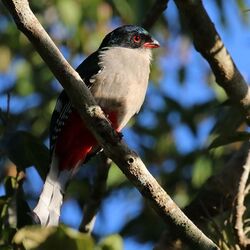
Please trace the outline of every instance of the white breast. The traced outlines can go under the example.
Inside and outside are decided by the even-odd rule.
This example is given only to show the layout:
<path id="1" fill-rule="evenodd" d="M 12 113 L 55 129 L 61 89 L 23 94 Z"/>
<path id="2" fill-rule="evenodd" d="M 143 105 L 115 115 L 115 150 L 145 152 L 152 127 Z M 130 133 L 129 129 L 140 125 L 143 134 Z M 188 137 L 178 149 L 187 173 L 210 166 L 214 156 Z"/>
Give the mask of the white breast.
<path id="1" fill-rule="evenodd" d="M 103 51 L 100 57 L 100 65 L 102 69 L 93 79 L 94 83 L 91 89 L 91 91 L 99 105 L 107 112 L 115 111 L 118 115 L 118 126 L 121 130 L 134 114 L 138 112 L 144 100 L 148 84 L 148 80 L 150 71 L 151 49 L 133 49 L 116 47 Z"/>

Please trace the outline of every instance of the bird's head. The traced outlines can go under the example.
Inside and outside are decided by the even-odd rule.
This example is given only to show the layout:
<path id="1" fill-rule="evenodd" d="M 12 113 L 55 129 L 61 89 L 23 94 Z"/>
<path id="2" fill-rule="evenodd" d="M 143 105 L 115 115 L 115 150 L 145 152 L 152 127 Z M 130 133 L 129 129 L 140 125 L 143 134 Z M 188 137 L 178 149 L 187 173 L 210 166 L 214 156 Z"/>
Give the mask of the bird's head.
<path id="1" fill-rule="evenodd" d="M 160 46 L 158 41 L 153 38 L 146 30 L 139 26 L 135 25 L 126 25 L 118 28 L 106 35 L 102 42 L 100 46 L 100 50 L 101 48 L 110 47 L 122 47 L 134 49 L 135 48 L 143 48 L 148 49 L 157 48 Z"/>

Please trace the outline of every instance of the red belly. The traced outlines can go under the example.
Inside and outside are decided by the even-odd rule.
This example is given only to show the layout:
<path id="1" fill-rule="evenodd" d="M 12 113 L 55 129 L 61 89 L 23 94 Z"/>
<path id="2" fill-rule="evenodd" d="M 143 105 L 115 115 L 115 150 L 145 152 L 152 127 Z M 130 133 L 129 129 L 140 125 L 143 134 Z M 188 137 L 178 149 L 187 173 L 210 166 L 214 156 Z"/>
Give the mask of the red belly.
<path id="1" fill-rule="evenodd" d="M 92 134 L 86 127 L 83 121 L 76 111 L 73 111 L 70 115 L 65 124 L 57 139 L 55 146 L 55 153 L 59 160 L 59 166 L 58 166 L 60 170 L 71 169 L 75 168 L 80 162 L 84 161 L 86 157 L 97 144 L 96 140 Z M 113 112 L 107 114 L 109 119 L 112 123 L 114 129 L 118 129 L 116 123 L 117 125 L 117 115 Z"/>

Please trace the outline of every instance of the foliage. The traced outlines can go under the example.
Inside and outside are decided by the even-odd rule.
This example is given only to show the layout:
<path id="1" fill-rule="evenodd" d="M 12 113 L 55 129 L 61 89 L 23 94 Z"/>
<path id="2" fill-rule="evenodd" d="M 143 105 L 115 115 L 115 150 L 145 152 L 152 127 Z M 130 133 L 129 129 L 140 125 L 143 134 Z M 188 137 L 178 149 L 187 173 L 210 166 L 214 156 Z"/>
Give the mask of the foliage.
<path id="1" fill-rule="evenodd" d="M 114 164 L 109 173 L 107 193 L 101 208 L 99 220 L 105 225 L 98 231 L 98 222 L 92 238 L 64 226 L 47 229 L 24 225 L 30 224 L 28 213 L 38 197 L 37 183 L 29 172 L 34 168 L 44 180 L 49 164 L 48 141 L 48 131 L 50 118 L 56 99 L 61 89 L 51 73 L 25 37 L 18 31 L 6 10 L 0 1 L 0 168 L 0 191 L 5 190 L 0 198 L 0 248 L 7 249 L 49 249 L 121 249 L 132 236 L 135 243 L 151 247 L 154 242 L 158 241 L 164 228 L 163 222 L 151 211 L 150 206 L 141 200 L 138 194 Z M 242 118 L 237 109 L 232 116 L 230 106 L 221 105 L 226 99 L 225 95 L 215 83 L 210 70 L 201 58 L 194 52 L 190 38 L 171 1 L 168 9 L 153 28 L 152 32 L 162 44 L 162 48 L 154 54 L 155 61 L 152 65 L 151 82 L 145 104 L 141 112 L 131 123 L 131 127 L 124 131 L 125 139 L 140 155 L 154 176 L 182 208 L 188 205 L 202 187 L 208 178 L 222 169 L 229 156 L 239 149 L 242 140 L 249 140 L 249 134 L 242 123 Z M 111 29 L 123 23 L 140 23 L 154 1 L 86 0 L 71 1 L 61 0 L 31 1 L 31 7 L 62 52 L 68 61 L 75 67 L 89 54 L 97 48 L 104 35 Z M 98 163 L 98 159 L 94 159 L 86 167 L 82 168 L 69 186 L 65 199 L 73 202 L 78 210 L 86 203 L 95 174 L 95 167 Z M 223 237 L 217 238 L 216 231 L 213 223 L 205 223 L 204 228 L 211 237 L 221 244 L 221 249 L 227 249 L 235 244 L 232 234 L 228 228 L 232 227 L 228 219 L 231 215 L 222 213 L 216 217 L 216 226 L 221 225 L 227 220 L 227 228 L 222 228 Z M 217 0 L 214 8 L 219 18 L 218 22 L 225 29 L 230 28 L 231 23 L 224 1 Z M 240 22 L 249 28 L 249 18 L 241 11 L 248 8 L 244 0 L 240 0 L 232 7 L 239 11 Z M 108 227 L 114 219 L 121 220 L 115 230 L 109 230 Z M 61 221 L 76 228 L 79 223 L 71 223 L 68 215 Z M 124 196 L 127 202 L 123 205 L 118 203 L 124 201 Z M 119 214 L 115 217 L 116 208 Z M 114 211 L 106 211 L 110 207 Z"/>

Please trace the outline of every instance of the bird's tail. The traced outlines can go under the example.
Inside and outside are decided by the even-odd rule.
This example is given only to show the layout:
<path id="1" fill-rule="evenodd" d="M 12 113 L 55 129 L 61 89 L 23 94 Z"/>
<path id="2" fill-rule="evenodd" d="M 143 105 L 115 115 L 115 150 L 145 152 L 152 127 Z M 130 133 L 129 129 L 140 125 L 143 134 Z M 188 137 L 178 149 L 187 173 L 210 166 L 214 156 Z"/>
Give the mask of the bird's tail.
<path id="1" fill-rule="evenodd" d="M 35 215 L 34 217 L 38 217 L 38 223 L 44 226 L 55 226 L 59 224 L 60 211 L 63 200 L 63 195 L 65 191 L 66 186 L 72 175 L 73 170 L 66 170 L 60 171 L 58 168 L 58 162 L 55 156 L 53 160 L 48 174 L 41 194 L 38 203 L 33 211 Z"/>

